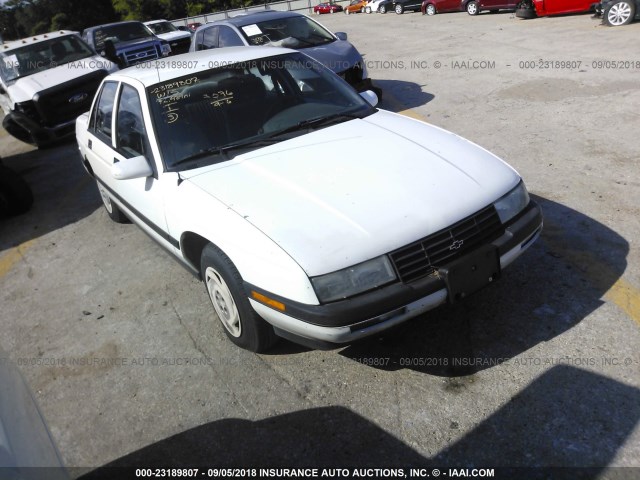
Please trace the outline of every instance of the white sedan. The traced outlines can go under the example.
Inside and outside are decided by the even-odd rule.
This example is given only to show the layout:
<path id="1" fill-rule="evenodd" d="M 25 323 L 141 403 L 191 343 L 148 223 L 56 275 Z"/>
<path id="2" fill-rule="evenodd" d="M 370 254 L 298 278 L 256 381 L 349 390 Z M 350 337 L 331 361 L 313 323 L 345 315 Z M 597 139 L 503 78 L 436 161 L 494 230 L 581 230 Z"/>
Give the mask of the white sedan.
<path id="1" fill-rule="evenodd" d="M 539 236 L 543 224 L 539 207 L 530 199 L 520 175 L 496 156 L 452 133 L 406 117 L 375 108 L 376 97 L 371 91 L 359 94 L 335 74 L 302 53 L 273 47 L 241 47 L 198 52 L 142 68 L 129 68 L 106 77 L 89 112 L 77 118 L 76 133 L 83 164 L 96 181 L 107 211 L 114 221 L 132 220 L 204 281 L 218 318 L 232 342 L 251 351 L 265 351 L 280 337 L 315 347 L 348 343 L 396 325 L 448 301 L 456 302 L 491 282 Z"/>

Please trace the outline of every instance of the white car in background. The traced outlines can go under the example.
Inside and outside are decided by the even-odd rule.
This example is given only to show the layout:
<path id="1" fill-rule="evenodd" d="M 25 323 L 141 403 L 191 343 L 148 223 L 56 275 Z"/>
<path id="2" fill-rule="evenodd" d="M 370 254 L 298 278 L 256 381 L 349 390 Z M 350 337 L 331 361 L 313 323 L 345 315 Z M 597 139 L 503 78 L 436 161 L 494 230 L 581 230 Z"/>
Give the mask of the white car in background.
<path id="1" fill-rule="evenodd" d="M 530 199 L 521 177 L 502 160 L 459 136 L 423 122 L 375 108 L 376 96 L 372 91 L 357 93 L 343 80 L 310 57 L 293 50 L 274 47 L 233 47 L 196 52 L 177 58 L 189 68 L 129 68 L 105 78 L 90 111 L 77 119 L 76 134 L 83 163 L 97 182 L 107 212 L 114 221 L 130 218 L 204 282 L 214 309 L 230 340 L 251 351 L 266 351 L 279 336 L 310 346 L 345 344 L 396 325 L 449 301 L 454 303 L 499 278 L 501 271 L 535 242 L 542 228 L 541 208 Z"/>
<path id="2" fill-rule="evenodd" d="M 382 13 L 386 13 L 392 4 L 389 0 L 372 0 L 366 5 L 365 9 L 365 13 L 369 14 L 378 12 Z M 382 3 L 384 6 L 380 9 Z"/>
<path id="3" fill-rule="evenodd" d="M 145 25 L 158 37 L 168 42 L 171 48 L 171 54 L 174 55 L 188 52 L 191 42 L 191 33 L 186 30 L 181 30 L 167 20 L 161 19 L 160 20 L 156 20 L 144 22 Z"/>

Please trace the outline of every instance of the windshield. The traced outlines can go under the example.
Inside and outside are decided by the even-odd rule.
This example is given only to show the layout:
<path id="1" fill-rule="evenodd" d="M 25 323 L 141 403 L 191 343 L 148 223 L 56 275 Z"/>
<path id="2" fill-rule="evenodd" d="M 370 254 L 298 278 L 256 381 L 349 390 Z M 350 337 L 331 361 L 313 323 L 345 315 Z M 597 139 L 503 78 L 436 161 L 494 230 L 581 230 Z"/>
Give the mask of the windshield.
<path id="1" fill-rule="evenodd" d="M 0 54 L 0 73 L 5 82 L 8 82 L 52 68 L 89 57 L 94 54 L 91 50 L 77 35 L 68 35 L 14 49 Z"/>
<path id="2" fill-rule="evenodd" d="M 274 19 L 265 21 L 254 24 L 239 27 L 245 37 L 248 41 L 250 45 L 260 45 L 267 44 L 295 49 L 312 47 L 333 42 L 335 39 L 332 34 L 320 25 L 311 19 L 305 16 L 291 16 L 293 17 Z"/>
<path id="3" fill-rule="evenodd" d="M 104 49 L 104 42 L 108 39 L 112 40 L 114 44 L 121 42 L 126 42 L 143 38 L 151 37 L 153 35 L 149 29 L 142 23 L 132 22 L 134 23 L 126 23 L 107 26 L 97 29 L 93 32 L 94 38 L 94 44 L 97 51 L 100 51 Z"/>
<path id="4" fill-rule="evenodd" d="M 195 73 L 148 87 L 147 91 L 152 116 L 165 165 L 168 171 L 177 171 L 225 161 L 237 154 L 354 118 L 362 118 L 376 111 L 354 90 L 335 74 L 305 55 L 294 53 L 245 62 Z"/>
<path id="5" fill-rule="evenodd" d="M 156 35 L 173 32 L 178 30 L 174 25 L 167 21 L 159 22 L 147 25 Z"/>

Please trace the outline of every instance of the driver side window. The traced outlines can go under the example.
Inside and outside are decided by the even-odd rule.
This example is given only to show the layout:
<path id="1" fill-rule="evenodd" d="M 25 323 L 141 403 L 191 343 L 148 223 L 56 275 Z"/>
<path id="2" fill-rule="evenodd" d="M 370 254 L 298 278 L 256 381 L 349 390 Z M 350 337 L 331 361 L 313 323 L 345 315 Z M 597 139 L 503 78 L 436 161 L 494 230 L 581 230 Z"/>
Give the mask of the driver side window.
<path id="1" fill-rule="evenodd" d="M 100 96 L 91 119 L 90 129 L 93 129 L 96 135 L 101 136 L 109 144 L 111 144 L 113 109 L 117 86 L 117 82 L 105 82 L 100 93 Z"/>
<path id="2" fill-rule="evenodd" d="M 116 147 L 119 152 L 126 157 L 131 157 L 143 155 L 150 159 L 151 152 L 144 123 L 141 103 L 137 91 L 129 85 L 123 84 L 118 106 L 116 124 Z"/>

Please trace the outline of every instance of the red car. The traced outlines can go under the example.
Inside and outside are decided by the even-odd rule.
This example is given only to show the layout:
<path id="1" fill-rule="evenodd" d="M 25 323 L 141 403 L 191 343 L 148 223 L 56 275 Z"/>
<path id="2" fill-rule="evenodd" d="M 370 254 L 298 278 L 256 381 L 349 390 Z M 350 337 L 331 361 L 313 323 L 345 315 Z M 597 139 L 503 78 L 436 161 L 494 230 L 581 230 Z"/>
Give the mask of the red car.
<path id="1" fill-rule="evenodd" d="M 587 12 L 592 11 L 599 2 L 592 0 L 522 0 L 518 5 L 516 12 L 516 16 L 522 18 L 531 18 L 544 16 L 577 13 Z"/>
<path id="2" fill-rule="evenodd" d="M 466 11 L 471 15 L 476 15 L 482 11 L 487 11 L 496 12 L 504 9 L 511 10 L 515 9 L 520 0 L 422 0 L 421 10 L 423 14 L 432 15 L 439 13 L 462 11 Z"/>
<path id="3" fill-rule="evenodd" d="M 315 14 L 321 14 L 334 13 L 343 11 L 342 6 L 336 4 L 330 3 L 322 3 L 315 5 L 313 10 Z"/>

